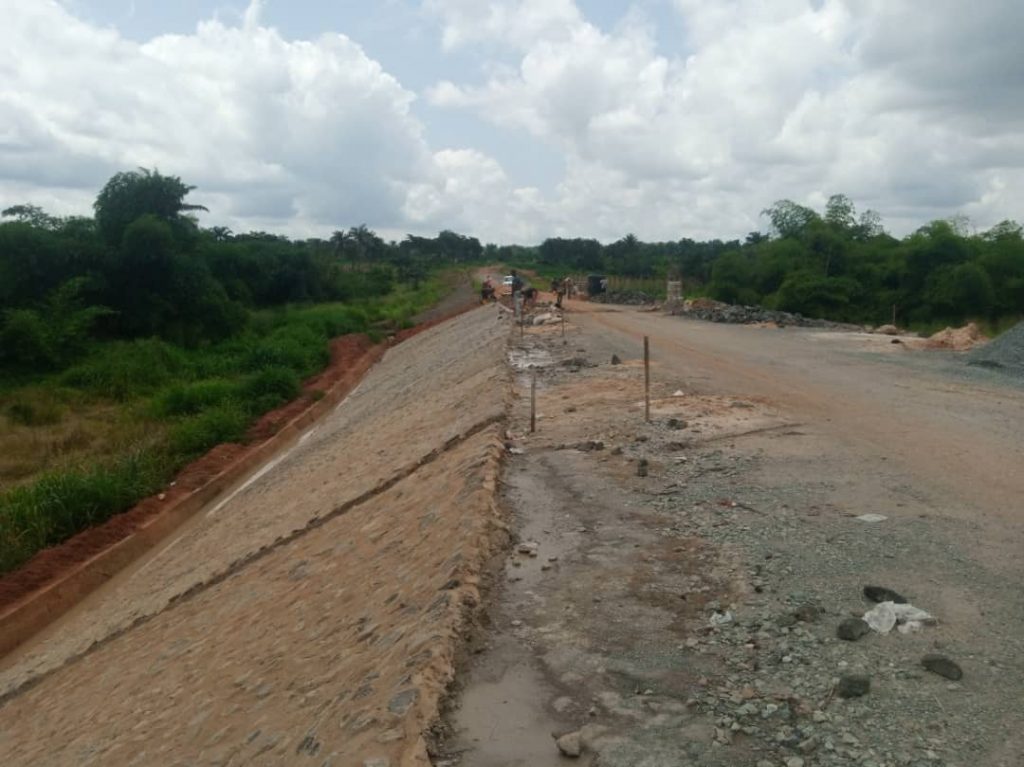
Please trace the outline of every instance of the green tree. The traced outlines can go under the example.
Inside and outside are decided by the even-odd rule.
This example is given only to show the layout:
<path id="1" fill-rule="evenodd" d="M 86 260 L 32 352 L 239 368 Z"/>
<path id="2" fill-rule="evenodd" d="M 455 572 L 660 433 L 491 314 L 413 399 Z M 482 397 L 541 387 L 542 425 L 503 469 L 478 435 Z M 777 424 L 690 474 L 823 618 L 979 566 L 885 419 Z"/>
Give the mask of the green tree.
<path id="1" fill-rule="evenodd" d="M 855 207 L 853 203 L 845 194 L 833 194 L 827 201 L 824 220 L 832 228 L 841 232 L 848 232 L 856 226 Z"/>
<path id="2" fill-rule="evenodd" d="M 861 240 L 868 240 L 883 235 L 884 231 L 881 215 L 876 211 L 868 209 L 861 214 L 853 232 L 855 238 Z"/>
<path id="3" fill-rule="evenodd" d="M 753 270 L 751 261 L 740 251 L 730 251 L 720 256 L 714 263 L 711 274 L 710 293 L 716 299 L 724 302 L 749 304 L 757 302 L 759 298 L 751 286 L 753 281 Z"/>
<path id="4" fill-rule="evenodd" d="M 538 252 L 539 259 L 543 264 L 568 269 L 576 269 L 586 271 L 598 270 L 602 268 L 602 248 L 600 242 L 594 239 L 572 238 L 549 238 L 540 245 Z"/>
<path id="5" fill-rule="evenodd" d="M 943 266 L 928 277 L 925 293 L 925 301 L 928 305 L 932 317 L 958 323 L 970 318 L 986 318 L 990 316 L 996 300 L 996 294 L 990 279 L 984 269 L 976 263 L 971 262 L 953 266 Z"/>
<path id="6" fill-rule="evenodd" d="M 0 217 L 11 218 L 16 222 L 23 223 L 40 229 L 55 230 L 61 226 L 62 220 L 48 214 L 40 207 L 29 204 L 22 204 L 9 207 L 0 212 Z"/>
<path id="7" fill-rule="evenodd" d="M 778 200 L 761 213 L 769 218 L 773 228 L 780 237 L 799 237 L 803 235 L 811 224 L 820 220 L 818 214 L 811 209 L 788 200 Z"/>
<path id="8" fill-rule="evenodd" d="M 0 358 L 7 363 L 34 370 L 41 370 L 55 368 L 68 364 L 86 350 L 94 324 L 98 318 L 111 314 L 108 308 L 97 306 L 84 306 L 81 297 L 87 282 L 85 278 L 76 278 L 65 283 L 51 293 L 43 304 L 33 308 L 7 310 L 0 326 Z"/>
<path id="9" fill-rule="evenodd" d="M 186 184 L 177 176 L 164 176 L 157 171 L 141 168 L 137 171 L 121 172 L 112 177 L 100 192 L 94 204 L 95 217 L 100 232 L 107 244 L 115 247 L 121 244 L 122 238 L 130 225 L 141 216 L 148 215 L 154 216 L 166 222 L 178 233 L 196 230 L 195 223 L 187 214 L 194 211 L 207 210 L 204 206 L 185 203 L 185 197 L 196 188 Z"/>
<path id="10" fill-rule="evenodd" d="M 830 278 L 809 272 L 798 272 L 789 276 L 778 291 L 776 304 L 778 309 L 813 317 L 826 317 L 841 320 L 854 320 L 858 312 L 854 303 L 860 288 L 857 282 L 848 278 Z"/>

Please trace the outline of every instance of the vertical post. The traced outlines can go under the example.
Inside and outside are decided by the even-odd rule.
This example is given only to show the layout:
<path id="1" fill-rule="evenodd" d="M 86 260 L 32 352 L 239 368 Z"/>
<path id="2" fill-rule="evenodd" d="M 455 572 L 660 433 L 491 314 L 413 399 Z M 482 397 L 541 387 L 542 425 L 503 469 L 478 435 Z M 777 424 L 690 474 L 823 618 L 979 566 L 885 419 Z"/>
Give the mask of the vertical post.
<path id="1" fill-rule="evenodd" d="M 896 325 L 897 308 L 896 303 L 892 304 L 892 325 Z"/>
<path id="2" fill-rule="evenodd" d="M 537 382 L 536 373 L 534 372 L 531 378 L 531 404 L 530 427 L 530 432 L 533 433 L 536 431 L 536 390 Z"/>
<path id="3" fill-rule="evenodd" d="M 561 335 L 564 339 L 565 333 L 565 309 L 563 308 L 561 315 Z"/>
<path id="4" fill-rule="evenodd" d="M 648 336 L 644 336 L 644 365 L 645 387 L 645 421 L 650 423 L 650 366 L 649 368 L 650 361 L 649 340 Z"/>

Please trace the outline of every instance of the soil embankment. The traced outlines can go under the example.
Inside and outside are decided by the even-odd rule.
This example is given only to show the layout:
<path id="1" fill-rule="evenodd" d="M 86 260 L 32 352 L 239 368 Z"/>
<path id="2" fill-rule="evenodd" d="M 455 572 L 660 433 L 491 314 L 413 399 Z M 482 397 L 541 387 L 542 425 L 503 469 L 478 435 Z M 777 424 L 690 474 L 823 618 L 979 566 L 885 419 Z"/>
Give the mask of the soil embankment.
<path id="1" fill-rule="evenodd" d="M 25 647 L 4 659 L 0 673 L 0 748 L 8 764 L 161 763 L 190 762 L 280 764 L 313 757 L 325 764 L 427 764 L 425 733 L 452 672 L 452 660 L 466 616 L 478 600 L 477 583 L 482 564 L 504 531 L 493 504 L 507 384 L 502 358 L 506 330 L 493 307 L 460 316 L 390 350 L 353 393 L 291 448 L 185 525 L 162 545 L 96 592 Z"/>

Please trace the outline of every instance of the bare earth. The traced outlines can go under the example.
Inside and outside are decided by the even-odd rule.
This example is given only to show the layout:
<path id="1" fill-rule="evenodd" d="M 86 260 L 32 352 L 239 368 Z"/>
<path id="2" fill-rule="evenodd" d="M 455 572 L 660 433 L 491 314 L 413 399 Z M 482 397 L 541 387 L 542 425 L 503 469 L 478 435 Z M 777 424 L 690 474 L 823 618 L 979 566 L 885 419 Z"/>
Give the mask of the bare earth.
<path id="1" fill-rule="evenodd" d="M 1024 606 L 1019 590 L 1024 570 L 1023 390 L 1009 378 L 967 372 L 955 354 L 870 348 L 861 334 L 716 325 L 628 309 L 572 303 L 568 338 L 547 327 L 532 329 L 511 351 L 520 396 L 511 425 L 520 454 L 506 466 L 504 502 L 523 547 L 511 554 L 489 606 L 494 630 L 477 638 L 482 651 L 468 666 L 448 720 L 452 733 L 437 764 L 486 767 L 567 764 L 552 738 L 569 733 L 583 748 L 577 764 L 623 767 L 677 765 L 914 767 L 1023 764 Z M 888 586 L 939 621 L 915 633 L 871 634 L 855 642 L 836 639 L 837 624 L 874 606 L 860 593 L 865 585 Z M 645 333 L 652 346 L 652 424 L 643 423 L 641 349 Z M 925 653 L 941 653 L 964 669 L 961 681 L 944 679 L 921 666 Z M 846 700 L 836 693 L 840 677 L 853 672 L 871 677 L 869 694 Z M 528 377 L 538 373 L 538 433 L 528 434 Z M 870 513 L 886 517 L 877 523 L 856 519 Z"/>

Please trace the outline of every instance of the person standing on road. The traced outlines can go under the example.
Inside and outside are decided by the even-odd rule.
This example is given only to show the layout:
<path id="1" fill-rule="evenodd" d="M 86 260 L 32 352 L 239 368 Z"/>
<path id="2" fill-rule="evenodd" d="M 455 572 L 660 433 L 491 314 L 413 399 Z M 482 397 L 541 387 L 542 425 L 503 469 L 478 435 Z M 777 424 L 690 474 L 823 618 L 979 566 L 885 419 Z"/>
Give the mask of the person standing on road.
<path id="1" fill-rule="evenodd" d="M 576 290 L 574 281 L 571 277 L 567 276 L 564 281 L 564 286 L 565 294 L 567 298 L 572 299 L 576 297 Z"/>
<path id="2" fill-rule="evenodd" d="M 565 294 L 565 286 L 566 280 L 563 279 L 556 278 L 552 280 L 551 289 L 556 295 L 555 307 L 561 309 L 562 307 L 562 301 Z"/>
<path id="3" fill-rule="evenodd" d="M 509 272 L 512 279 L 511 294 L 515 320 L 522 323 L 523 315 L 523 298 L 522 294 L 523 282 L 514 269 Z"/>

